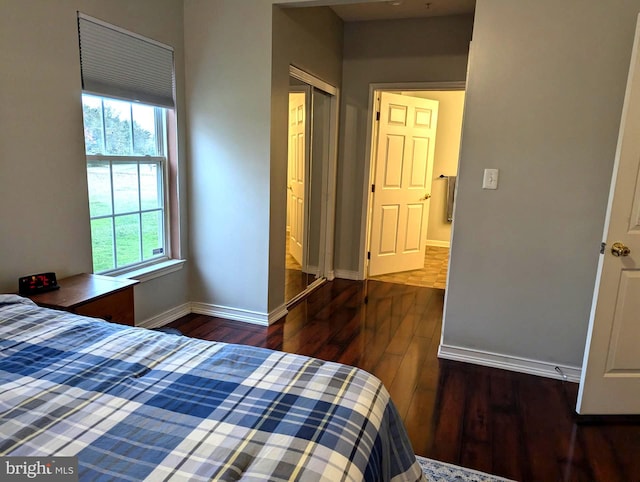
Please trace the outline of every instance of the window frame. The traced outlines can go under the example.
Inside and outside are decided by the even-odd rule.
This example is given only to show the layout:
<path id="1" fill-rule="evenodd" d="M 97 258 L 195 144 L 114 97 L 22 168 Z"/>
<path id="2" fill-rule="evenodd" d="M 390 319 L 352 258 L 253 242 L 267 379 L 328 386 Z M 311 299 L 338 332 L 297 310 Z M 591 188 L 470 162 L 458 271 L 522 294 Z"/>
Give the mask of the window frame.
<path id="1" fill-rule="evenodd" d="M 90 212 L 90 224 L 97 219 L 111 219 L 113 258 L 114 268 L 95 272 L 94 247 L 93 233 L 91 237 L 92 255 L 92 267 L 95 273 L 110 276 L 117 276 L 140 271 L 172 260 L 171 239 L 172 235 L 171 214 L 170 183 L 170 156 L 168 139 L 171 134 L 168 119 L 171 109 L 149 104 L 82 91 L 82 101 L 86 95 L 100 100 L 102 119 L 101 126 L 102 144 L 106 151 L 107 129 L 104 118 L 104 100 L 115 100 L 130 103 L 131 137 L 131 152 L 133 152 L 134 137 L 133 132 L 134 127 L 133 106 L 137 104 L 154 108 L 154 112 L 156 147 L 157 156 L 145 155 L 106 155 L 101 153 L 91 154 L 86 154 L 86 139 L 84 135 L 85 147 L 85 159 L 88 177 L 90 163 L 106 163 L 109 169 L 110 183 L 110 197 L 111 207 L 110 214 L 93 216 Z M 138 210 L 116 213 L 113 177 L 113 164 L 137 164 L 138 200 Z M 135 214 L 139 215 L 140 255 L 140 261 L 117 267 L 117 255 L 116 218 Z M 162 204 L 160 208 L 143 209 L 141 197 L 140 180 L 140 164 L 159 164 L 162 180 Z M 142 213 L 162 211 L 163 254 L 144 260 L 144 253 L 142 227 Z M 91 202 L 90 189 L 88 185 L 88 201 Z M 82 126 L 86 129 L 84 114 Z"/>

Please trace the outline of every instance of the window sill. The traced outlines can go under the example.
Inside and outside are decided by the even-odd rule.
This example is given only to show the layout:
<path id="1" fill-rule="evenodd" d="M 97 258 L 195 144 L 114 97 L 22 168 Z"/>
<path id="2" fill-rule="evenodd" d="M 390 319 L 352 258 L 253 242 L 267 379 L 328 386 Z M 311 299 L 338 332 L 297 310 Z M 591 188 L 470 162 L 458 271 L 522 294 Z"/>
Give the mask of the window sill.
<path id="1" fill-rule="evenodd" d="M 181 270 L 186 260 L 180 259 L 171 259 L 166 261 L 165 261 L 142 268 L 117 275 L 116 277 L 137 280 L 143 283 L 163 276 Z"/>

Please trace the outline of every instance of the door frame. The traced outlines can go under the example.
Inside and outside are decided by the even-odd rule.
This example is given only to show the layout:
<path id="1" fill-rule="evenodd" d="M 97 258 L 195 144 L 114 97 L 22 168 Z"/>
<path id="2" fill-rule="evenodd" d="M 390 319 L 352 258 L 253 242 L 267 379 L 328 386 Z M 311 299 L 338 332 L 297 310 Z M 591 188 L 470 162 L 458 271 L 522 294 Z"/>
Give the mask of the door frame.
<path id="1" fill-rule="evenodd" d="M 335 276 L 334 267 L 334 241 L 337 181 L 336 177 L 337 169 L 340 89 L 309 73 L 291 64 L 288 71 L 290 76 L 326 93 L 330 96 L 329 137 L 329 155 L 328 164 L 323 171 L 323 191 L 321 197 L 322 210 L 321 214 L 320 237 L 325 240 L 321 245 L 318 267 L 322 278 L 333 280 Z M 306 290 L 287 303 L 288 305 L 296 302 L 317 286 L 317 281 L 308 286 Z"/>
<path id="2" fill-rule="evenodd" d="M 360 239 L 360 254 L 358 266 L 358 279 L 363 280 L 368 278 L 367 257 L 371 225 L 371 211 L 372 195 L 370 186 L 372 185 L 374 163 L 371 156 L 375 154 L 375 144 L 377 140 L 376 111 L 376 97 L 378 92 L 387 91 L 393 92 L 404 91 L 461 91 L 466 90 L 466 81 L 447 81 L 443 82 L 407 82 L 385 83 L 369 83 L 368 119 L 369 123 L 367 130 L 363 182 Z"/>

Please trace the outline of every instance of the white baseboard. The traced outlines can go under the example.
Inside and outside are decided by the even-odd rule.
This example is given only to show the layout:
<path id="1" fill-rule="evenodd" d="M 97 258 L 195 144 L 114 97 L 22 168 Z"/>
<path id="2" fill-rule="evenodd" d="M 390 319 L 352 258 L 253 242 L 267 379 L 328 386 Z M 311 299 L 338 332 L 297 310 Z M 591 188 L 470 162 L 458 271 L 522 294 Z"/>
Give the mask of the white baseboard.
<path id="1" fill-rule="evenodd" d="M 201 314 L 266 326 L 275 322 L 288 314 L 287 308 L 284 304 L 272 311 L 267 315 L 257 312 L 231 308 L 210 304 L 198 302 L 188 302 L 137 323 L 136 326 L 149 329 L 158 328 L 166 325 L 178 319 L 191 313 Z"/>
<path id="2" fill-rule="evenodd" d="M 187 302 L 164 312 L 144 320 L 136 325 L 137 326 L 150 329 L 157 328 L 165 325 L 192 312 L 191 309 L 191 303 Z"/>
<path id="3" fill-rule="evenodd" d="M 362 280 L 362 276 L 361 278 L 359 271 L 355 271 L 336 269 L 334 272 L 336 278 L 351 280 L 355 280 L 359 281 Z"/>
<path id="4" fill-rule="evenodd" d="M 562 377 L 556 370 L 557 366 L 566 376 L 568 381 L 575 382 L 579 382 L 581 374 L 581 368 L 568 366 L 563 366 L 551 363 L 541 361 L 494 353 L 461 347 L 450 346 L 441 344 L 438 351 L 438 357 L 440 358 L 508 370 L 517 372 L 558 379 L 562 379 Z"/>
<path id="5" fill-rule="evenodd" d="M 284 304 L 274 310 L 271 311 L 268 315 L 268 324 L 270 325 L 276 322 L 288 314 L 288 310 L 287 309 L 286 304 Z"/>
<path id="6" fill-rule="evenodd" d="M 426 242 L 426 246 L 439 247 L 450 248 L 450 241 L 432 240 L 427 240 Z"/>
<path id="7" fill-rule="evenodd" d="M 311 265 L 307 265 L 302 271 L 306 274 L 317 276 L 319 271 L 319 270 L 318 266 Z"/>
<path id="8" fill-rule="evenodd" d="M 199 302 L 191 302 L 191 311 L 194 313 L 223 318 L 231 320 L 246 322 L 259 325 L 268 326 L 269 322 L 269 314 L 248 310 L 234 308 Z"/>

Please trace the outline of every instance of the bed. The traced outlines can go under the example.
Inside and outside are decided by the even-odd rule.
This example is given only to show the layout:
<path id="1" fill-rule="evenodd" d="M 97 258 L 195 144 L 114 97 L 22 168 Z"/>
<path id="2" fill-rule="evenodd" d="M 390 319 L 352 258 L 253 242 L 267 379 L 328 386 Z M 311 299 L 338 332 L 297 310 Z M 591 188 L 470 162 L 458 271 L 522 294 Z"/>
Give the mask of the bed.
<path id="1" fill-rule="evenodd" d="M 30 300 L 13 295 L 0 295 L 0 456 L 78 456 L 79 480 L 333 480 L 399 480 L 424 480 L 404 428 L 384 386 L 376 378 L 357 368 L 297 355 L 246 346 L 205 341 L 138 328 L 133 328 L 36 306 Z"/>

